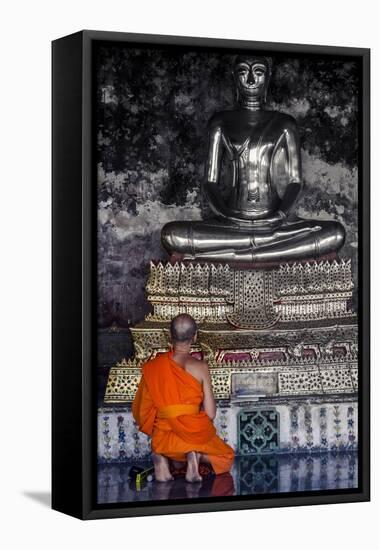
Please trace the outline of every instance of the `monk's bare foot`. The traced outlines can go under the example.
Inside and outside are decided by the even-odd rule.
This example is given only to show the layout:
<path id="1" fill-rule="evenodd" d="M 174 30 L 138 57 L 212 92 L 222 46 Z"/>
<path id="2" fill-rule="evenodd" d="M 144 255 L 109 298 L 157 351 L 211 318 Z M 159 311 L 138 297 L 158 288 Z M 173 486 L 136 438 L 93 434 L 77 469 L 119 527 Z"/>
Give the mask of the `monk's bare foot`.
<path id="1" fill-rule="evenodd" d="M 155 480 L 161 482 L 170 481 L 174 479 L 170 472 L 169 467 L 169 463 L 167 457 L 159 454 L 153 453 L 152 456 L 154 466 Z"/>
<path id="2" fill-rule="evenodd" d="M 187 482 L 194 483 L 203 481 L 201 476 L 200 476 L 198 468 L 199 468 L 199 454 L 194 451 L 192 451 L 186 454 L 187 460 L 187 470 L 185 478 Z"/>

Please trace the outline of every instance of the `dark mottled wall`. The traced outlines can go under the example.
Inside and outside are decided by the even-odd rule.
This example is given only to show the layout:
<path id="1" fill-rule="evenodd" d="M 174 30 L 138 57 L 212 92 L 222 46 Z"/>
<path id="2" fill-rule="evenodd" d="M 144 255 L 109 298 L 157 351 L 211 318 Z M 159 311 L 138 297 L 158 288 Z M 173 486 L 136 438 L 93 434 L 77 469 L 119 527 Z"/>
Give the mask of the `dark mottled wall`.
<path id="1" fill-rule="evenodd" d="M 142 320 L 149 308 L 143 292 L 150 260 L 166 259 L 167 255 L 160 244 L 160 229 L 165 222 L 180 219 L 201 219 L 203 207 L 199 191 L 203 176 L 207 142 L 207 123 L 213 112 L 233 107 L 234 95 L 231 74 L 232 56 L 219 52 L 141 49 L 115 46 L 104 46 L 99 49 L 96 61 L 97 93 L 98 245 L 99 325 L 104 328 L 113 324 L 124 327 Z M 341 220 L 347 231 L 347 240 L 340 256 L 353 258 L 356 274 L 357 234 L 357 201 L 358 181 L 357 158 L 359 69 L 353 61 L 328 57 L 292 58 L 276 55 L 267 107 L 289 113 L 297 119 L 301 134 L 303 170 L 305 189 L 297 207 L 298 216 Z M 131 352 L 128 346 L 120 350 L 122 354 Z"/>

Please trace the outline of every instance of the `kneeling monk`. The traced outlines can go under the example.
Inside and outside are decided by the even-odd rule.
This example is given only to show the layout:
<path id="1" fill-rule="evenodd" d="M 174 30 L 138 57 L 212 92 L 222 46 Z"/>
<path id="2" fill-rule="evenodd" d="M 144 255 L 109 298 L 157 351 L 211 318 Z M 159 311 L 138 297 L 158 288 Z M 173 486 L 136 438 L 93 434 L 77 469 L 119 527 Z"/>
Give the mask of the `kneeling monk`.
<path id="1" fill-rule="evenodd" d="M 212 421 L 216 414 L 216 406 L 213 394 L 209 369 L 206 362 L 197 360 L 190 355 L 191 344 L 196 341 L 197 327 L 193 318 L 186 314 L 180 314 L 172 320 L 170 330 L 173 350 L 148 361 L 142 368 L 142 377 L 132 407 L 132 413 L 141 431 L 152 437 L 151 441 L 156 481 L 167 481 L 173 479 L 170 472 L 168 459 L 178 462 L 187 462 L 186 478 L 188 482 L 202 481 L 199 471 L 199 462 L 209 463 L 217 475 L 230 470 L 234 457 L 233 449 L 218 437 Z"/>

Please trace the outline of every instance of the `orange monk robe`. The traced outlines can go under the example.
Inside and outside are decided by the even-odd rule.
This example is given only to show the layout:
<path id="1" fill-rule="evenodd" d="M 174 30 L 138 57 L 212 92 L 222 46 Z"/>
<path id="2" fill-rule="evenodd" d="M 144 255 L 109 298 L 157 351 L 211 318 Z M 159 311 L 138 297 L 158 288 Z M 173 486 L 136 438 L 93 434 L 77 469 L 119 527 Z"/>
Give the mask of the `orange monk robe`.
<path id="1" fill-rule="evenodd" d="M 203 393 L 202 384 L 193 376 L 172 359 L 172 352 L 167 352 L 144 364 L 142 368 L 142 377 L 132 407 L 132 412 L 141 432 L 151 436 L 152 451 L 178 461 L 186 461 L 186 453 L 194 450 L 207 455 L 216 474 L 224 473 L 230 470 L 234 457 L 234 450 L 218 436 L 212 421 L 204 410 L 200 410 L 200 406 L 203 400 Z"/>

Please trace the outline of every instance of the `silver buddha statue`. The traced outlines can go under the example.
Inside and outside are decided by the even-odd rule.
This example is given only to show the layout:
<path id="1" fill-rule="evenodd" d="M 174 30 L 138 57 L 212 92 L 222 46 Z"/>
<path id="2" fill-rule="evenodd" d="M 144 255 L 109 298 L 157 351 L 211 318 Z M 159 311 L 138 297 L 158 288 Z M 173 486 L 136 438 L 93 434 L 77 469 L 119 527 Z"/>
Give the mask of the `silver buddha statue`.
<path id="1" fill-rule="evenodd" d="M 241 55 L 234 62 L 233 74 L 237 92 L 237 104 L 235 109 L 216 113 L 209 122 L 209 144 L 203 192 L 215 218 L 202 221 L 177 221 L 168 223 L 163 227 L 161 235 L 163 245 L 169 253 L 190 260 L 252 262 L 276 262 L 315 258 L 337 252 L 343 245 L 345 238 L 345 229 L 339 222 L 301 219 L 295 215 L 294 210 L 302 185 L 300 145 L 297 124 L 294 118 L 278 111 L 271 111 L 264 108 L 271 72 L 271 59 L 259 56 Z M 231 174 L 227 184 L 230 189 L 230 196 L 226 203 L 222 198 L 219 187 L 222 161 L 225 157 L 230 162 Z"/>

